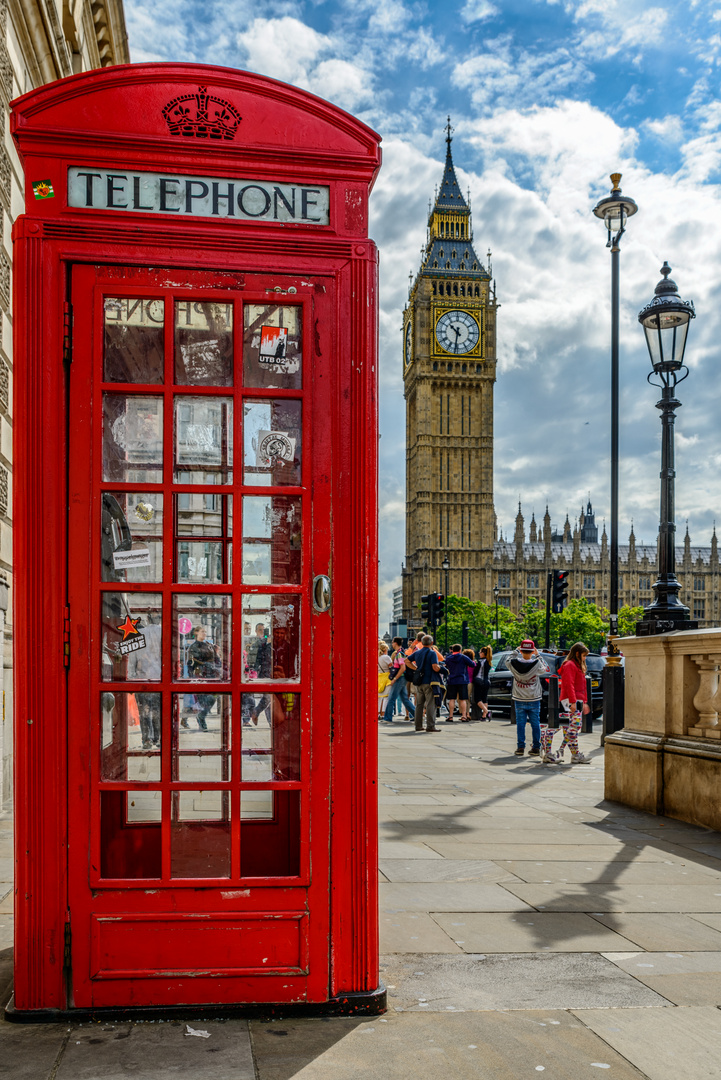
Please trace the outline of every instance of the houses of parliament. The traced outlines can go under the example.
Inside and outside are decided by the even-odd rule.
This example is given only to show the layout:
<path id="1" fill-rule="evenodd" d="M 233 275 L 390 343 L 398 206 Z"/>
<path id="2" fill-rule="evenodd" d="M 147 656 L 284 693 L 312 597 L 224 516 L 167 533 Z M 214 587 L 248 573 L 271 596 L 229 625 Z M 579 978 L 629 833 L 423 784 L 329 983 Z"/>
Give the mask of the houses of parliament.
<path id="1" fill-rule="evenodd" d="M 497 585 L 499 604 L 518 612 L 530 597 L 545 605 L 546 571 L 556 568 L 571 571 L 568 598 L 584 597 L 602 607 L 608 607 L 610 576 L 609 544 L 604 527 L 600 539 L 590 498 L 572 528 L 567 516 L 562 530 L 553 530 L 547 506 L 542 523 L 532 517 L 527 530 L 520 502 L 512 540 L 498 531 L 493 499 L 493 402 L 496 373 L 496 290 L 489 259 L 484 266 L 474 248 L 470 202 L 460 190 L 452 159 L 452 129 L 448 121 L 445 170 L 429 214 L 427 243 L 403 313 L 403 366 L 406 407 L 406 558 L 395 612 L 413 627 L 420 624 L 421 595 L 445 589 L 444 558 L 449 559 L 448 592 L 492 605 Z M 719 562 L 715 529 L 709 547 L 692 546 L 687 526 L 683 544 L 677 545 L 676 572 L 681 585 L 681 598 L 701 627 L 719 624 Z M 619 544 L 619 605 L 644 606 L 651 602 L 657 569 L 657 546 L 637 544 L 632 528 L 627 544 Z"/>

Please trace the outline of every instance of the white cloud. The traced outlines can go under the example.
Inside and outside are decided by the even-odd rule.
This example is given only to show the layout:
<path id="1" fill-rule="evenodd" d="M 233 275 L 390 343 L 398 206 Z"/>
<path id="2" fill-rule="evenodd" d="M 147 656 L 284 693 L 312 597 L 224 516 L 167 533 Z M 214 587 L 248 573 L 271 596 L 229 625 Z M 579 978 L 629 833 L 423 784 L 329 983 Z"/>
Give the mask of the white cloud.
<path id="1" fill-rule="evenodd" d="M 484 51 L 457 64 L 453 69 L 452 80 L 455 86 L 468 90 L 471 101 L 478 110 L 488 114 L 495 105 L 511 103 L 520 109 L 538 103 L 552 102 L 572 85 L 577 87 L 592 80 L 594 75 L 566 47 L 547 53 L 517 49 L 508 34 L 486 43 Z"/>
<path id="2" fill-rule="evenodd" d="M 464 22 L 469 23 L 484 21 L 492 18 L 498 14 L 498 8 L 487 0 L 467 0 L 460 12 L 460 17 Z"/>

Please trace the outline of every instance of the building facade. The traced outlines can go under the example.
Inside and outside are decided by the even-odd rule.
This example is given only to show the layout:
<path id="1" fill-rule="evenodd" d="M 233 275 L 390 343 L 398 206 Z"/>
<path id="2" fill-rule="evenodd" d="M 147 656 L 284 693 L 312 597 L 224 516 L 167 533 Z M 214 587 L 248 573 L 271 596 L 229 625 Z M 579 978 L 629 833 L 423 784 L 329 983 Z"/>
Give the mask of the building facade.
<path id="1" fill-rule="evenodd" d="M 442 182 L 429 214 L 427 240 L 420 269 L 412 284 L 403 317 L 403 356 L 407 427 L 406 568 L 403 574 L 403 611 L 411 620 L 423 594 L 440 589 L 445 556 L 450 560 L 449 592 L 482 598 L 494 587 L 491 569 L 496 528 L 493 506 L 493 397 L 496 374 L 496 297 L 490 266 L 483 266 L 473 247 L 471 209 L 458 184 L 451 153 L 451 126 L 447 131 L 447 154 Z"/>
<path id="2" fill-rule="evenodd" d="M 460 191 L 453 164 L 449 121 L 444 175 L 429 215 L 427 242 L 403 315 L 403 366 L 406 407 L 406 561 L 402 571 L 402 614 L 410 629 L 419 626 L 421 596 L 436 591 L 447 592 L 490 604 L 494 602 L 494 585 L 499 588 L 498 603 L 518 613 L 531 597 L 545 605 L 547 572 L 555 568 L 572 571 L 568 598 L 585 598 L 607 609 L 611 569 L 605 527 L 600 538 L 590 500 L 572 528 L 567 517 L 562 531 L 554 531 L 547 507 L 542 526 L 532 516 L 527 537 L 520 503 L 512 541 L 498 533 L 493 498 L 493 401 L 496 376 L 496 291 L 489 266 L 483 266 L 474 251 L 470 204 Z M 719 567 L 715 529 L 709 547 L 692 546 L 687 526 L 684 543 L 676 548 L 677 575 L 681 584 L 681 598 L 701 627 L 719 624 Z M 619 605 L 646 606 L 653 600 L 652 586 L 657 574 L 657 545 L 637 545 L 632 528 L 627 545 L 619 545 Z"/>
<path id="3" fill-rule="evenodd" d="M 13 369 L 11 285 L 12 267 L 12 225 L 24 208 L 24 175 L 9 132 L 9 103 L 16 97 L 40 85 L 85 70 L 130 62 L 122 0 L 0 0 L 0 118 L 3 134 L 0 144 L 0 206 L 3 219 L 2 242 L 0 246 L 0 633 L 2 637 L 2 714 L 0 718 L 0 806 L 10 798 L 13 762 L 12 745 L 12 673 L 13 651 L 12 616 L 12 373 Z"/>

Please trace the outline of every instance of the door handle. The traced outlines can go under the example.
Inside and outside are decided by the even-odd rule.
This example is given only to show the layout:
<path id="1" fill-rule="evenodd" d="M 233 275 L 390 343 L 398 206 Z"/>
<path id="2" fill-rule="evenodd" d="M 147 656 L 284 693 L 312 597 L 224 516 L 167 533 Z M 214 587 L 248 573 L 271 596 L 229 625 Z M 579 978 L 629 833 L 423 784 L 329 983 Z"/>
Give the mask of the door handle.
<path id="1" fill-rule="evenodd" d="M 330 578 L 326 575 L 317 575 L 313 581 L 313 607 L 316 612 L 324 612 L 329 610 L 331 603 L 331 583 Z"/>

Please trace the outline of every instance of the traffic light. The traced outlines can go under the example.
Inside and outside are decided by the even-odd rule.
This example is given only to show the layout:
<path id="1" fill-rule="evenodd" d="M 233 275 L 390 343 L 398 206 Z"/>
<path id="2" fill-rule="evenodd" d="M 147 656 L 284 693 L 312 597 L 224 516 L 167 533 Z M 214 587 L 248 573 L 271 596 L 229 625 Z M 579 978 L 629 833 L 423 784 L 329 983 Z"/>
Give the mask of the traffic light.
<path id="1" fill-rule="evenodd" d="M 433 595 L 435 618 L 435 623 L 438 624 L 445 617 L 445 603 L 443 594 L 438 593 Z"/>
<path id="2" fill-rule="evenodd" d="M 567 601 L 567 593 L 569 585 L 570 571 L 553 570 L 551 609 L 553 613 L 561 613 Z"/>
<path id="3" fill-rule="evenodd" d="M 431 624 L 434 620 L 434 606 L 435 594 L 429 594 L 421 597 L 421 613 L 424 624 Z"/>

